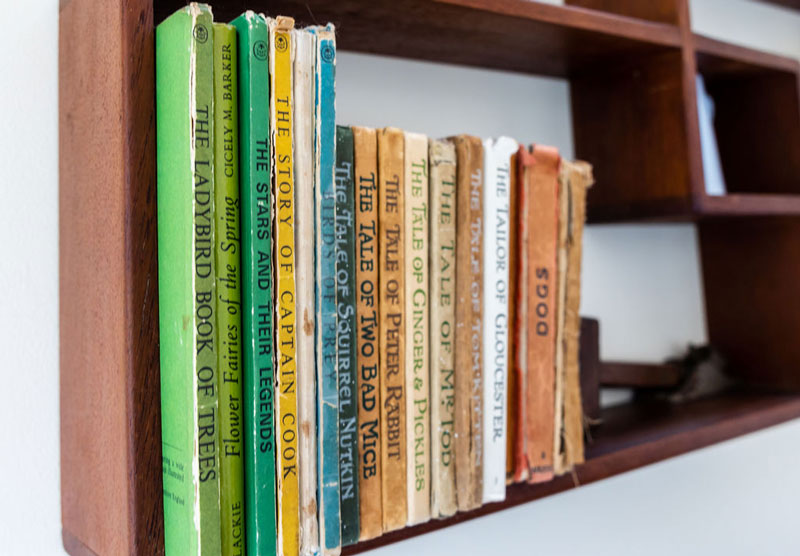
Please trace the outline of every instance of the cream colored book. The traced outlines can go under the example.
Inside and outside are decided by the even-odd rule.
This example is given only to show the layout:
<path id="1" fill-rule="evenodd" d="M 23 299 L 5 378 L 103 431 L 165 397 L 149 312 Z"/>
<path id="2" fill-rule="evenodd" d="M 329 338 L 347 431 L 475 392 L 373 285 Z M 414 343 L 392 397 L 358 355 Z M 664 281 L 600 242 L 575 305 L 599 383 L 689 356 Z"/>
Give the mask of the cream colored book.
<path id="1" fill-rule="evenodd" d="M 508 137 L 484 140 L 484 168 L 485 176 L 483 194 L 484 203 L 483 298 L 483 355 L 484 359 L 483 382 L 484 407 L 483 412 L 483 482 L 482 503 L 505 501 L 506 466 L 507 394 L 509 353 L 509 264 L 511 157 L 518 149 L 518 142 Z"/>
<path id="2" fill-rule="evenodd" d="M 297 400 L 299 424 L 299 439 L 298 443 L 300 530 L 299 549 L 302 556 L 311 556 L 319 553 L 319 539 L 317 515 L 317 483 L 315 353 L 314 324 L 315 307 L 314 276 L 314 130 L 315 90 L 314 86 L 316 39 L 315 35 L 305 30 L 295 30 L 291 33 L 294 40 L 293 81 L 294 107 L 293 119 L 294 127 L 295 202 L 296 298 L 298 326 L 297 335 Z"/>
<path id="3" fill-rule="evenodd" d="M 430 373 L 431 445 L 431 517 L 438 518 L 451 516 L 457 511 L 455 473 L 455 315 L 456 185 L 456 157 L 454 145 L 449 141 L 431 140 L 429 144 L 430 226 L 430 331 L 431 338 Z"/>
<path id="4" fill-rule="evenodd" d="M 405 169 L 404 190 L 405 204 L 404 223 L 406 238 L 405 249 L 406 271 L 405 319 L 406 333 L 406 413 L 408 524 L 413 525 L 430 520 L 430 477 L 431 473 L 429 389 L 429 354 L 430 350 L 429 331 L 429 254 L 428 203 L 429 197 L 428 170 L 428 140 L 425 135 L 405 132 Z"/>

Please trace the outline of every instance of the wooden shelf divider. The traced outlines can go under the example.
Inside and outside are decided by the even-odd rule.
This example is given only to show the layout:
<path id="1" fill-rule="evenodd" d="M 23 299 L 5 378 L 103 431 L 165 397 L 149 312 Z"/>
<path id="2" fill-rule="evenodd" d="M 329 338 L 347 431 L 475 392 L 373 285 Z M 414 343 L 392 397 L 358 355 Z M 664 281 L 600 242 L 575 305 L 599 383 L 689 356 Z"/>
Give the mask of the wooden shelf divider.
<path id="1" fill-rule="evenodd" d="M 687 0 L 568 0 L 564 7 L 523 0 L 278 0 L 260 6 L 245 0 L 219 0 L 212 3 L 217 20 L 231 20 L 248 7 L 294 16 L 300 24 L 335 22 L 340 49 L 519 72 L 569 79 L 576 155 L 593 163 L 597 182 L 589 197 L 590 221 L 699 220 L 710 338 L 745 383 L 800 390 L 800 355 L 795 337 L 800 326 L 797 286 L 800 275 L 800 82 L 797 62 L 692 34 Z M 184 0 L 67 0 L 59 4 L 59 136 L 61 501 L 64 546 L 72 555 L 163 554 L 155 191 L 154 28 Z M 397 532 L 345 549 L 351 554 L 457 523 L 607 477 L 800 416 L 800 396 L 762 393 L 753 386 L 749 393 L 721 396 L 679 408 L 633 404 L 601 411 L 603 424 L 594 431 L 587 462 L 574 473 L 545 485 L 511 485 L 506 502 Z M 731 194 L 707 197 L 702 180 L 694 72 L 702 72 L 719 107 L 718 135 Z M 739 106 L 734 119 L 728 107 Z"/>

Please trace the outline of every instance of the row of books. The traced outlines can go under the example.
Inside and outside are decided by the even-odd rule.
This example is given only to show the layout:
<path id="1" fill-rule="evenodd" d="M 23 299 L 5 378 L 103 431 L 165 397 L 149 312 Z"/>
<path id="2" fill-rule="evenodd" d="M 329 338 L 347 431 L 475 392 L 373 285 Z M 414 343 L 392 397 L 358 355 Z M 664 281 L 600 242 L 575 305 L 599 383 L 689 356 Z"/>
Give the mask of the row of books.
<path id="1" fill-rule="evenodd" d="M 586 191 L 592 182 L 590 165 L 562 160 L 554 148 L 524 147 L 508 137 L 484 140 L 465 135 L 439 140 L 393 128 L 377 129 L 335 126 L 335 33 L 332 25 L 295 29 L 291 17 L 268 18 L 248 11 L 229 24 L 214 23 L 209 6 L 192 3 L 165 20 L 156 30 L 158 252 L 164 514 L 166 554 L 337 554 L 342 546 L 505 498 L 507 483 L 547 481 L 584 460 L 578 360 L 581 241 Z"/>

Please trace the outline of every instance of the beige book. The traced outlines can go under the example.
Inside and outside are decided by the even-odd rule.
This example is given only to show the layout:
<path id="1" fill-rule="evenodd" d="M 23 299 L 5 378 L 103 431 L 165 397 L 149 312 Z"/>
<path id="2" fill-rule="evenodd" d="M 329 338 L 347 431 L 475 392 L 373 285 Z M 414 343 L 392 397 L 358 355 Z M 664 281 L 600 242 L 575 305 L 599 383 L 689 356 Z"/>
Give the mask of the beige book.
<path id="1" fill-rule="evenodd" d="M 379 295 L 380 333 L 381 441 L 383 530 L 389 531 L 405 527 L 407 522 L 405 399 L 405 301 L 404 201 L 403 197 L 404 171 L 404 137 L 401 129 L 385 128 L 378 132 L 379 220 Z"/>
<path id="2" fill-rule="evenodd" d="M 429 206 L 428 159 L 428 141 L 426 135 L 405 132 L 404 224 L 405 228 L 405 251 L 406 271 L 405 275 L 406 377 L 406 430 L 408 516 L 407 523 L 413 525 L 430 520 L 430 420 L 429 399 L 430 395 L 429 364 L 430 343 L 429 338 L 429 240 L 428 217 Z"/>
<path id="3" fill-rule="evenodd" d="M 305 30 L 293 30 L 295 53 L 293 62 L 294 118 L 295 205 L 296 297 L 298 319 L 297 346 L 297 397 L 299 425 L 298 453 L 300 500 L 300 556 L 317 554 L 319 550 L 319 540 L 317 514 L 316 441 L 316 406 L 314 318 L 315 313 L 314 282 L 314 169 L 313 164 L 314 142 L 314 95 L 315 35 Z"/>
<path id="4" fill-rule="evenodd" d="M 430 328 L 431 343 L 430 374 L 431 443 L 431 517 L 438 518 L 451 516 L 457 511 L 455 473 L 455 331 L 456 213 L 456 157 L 454 145 L 448 141 L 431 140 L 429 144 L 430 194 Z"/>
<path id="5" fill-rule="evenodd" d="M 453 138 L 457 155 L 456 216 L 456 232 L 458 240 L 456 244 L 456 330 L 455 377 L 456 395 L 455 406 L 457 503 L 459 510 L 466 511 L 479 507 L 482 499 L 482 449 L 483 445 L 482 428 L 483 391 L 482 374 L 483 363 L 482 352 L 482 300 L 483 180 L 483 148 L 480 138 L 463 135 Z"/>
<path id="6" fill-rule="evenodd" d="M 355 177 L 356 220 L 355 224 L 357 353 L 358 468 L 359 516 L 359 539 L 363 541 L 379 536 L 382 532 L 381 474 L 380 395 L 379 328 L 378 253 L 378 194 L 377 135 L 374 129 L 353 126 Z"/>
<path id="7" fill-rule="evenodd" d="M 561 179 L 562 187 L 569 191 L 569 203 L 567 239 L 567 266 L 564 333 L 563 337 L 564 363 L 564 387 L 563 466 L 565 470 L 571 470 L 576 465 L 584 462 L 583 412 L 580 385 L 579 352 L 580 318 L 580 288 L 583 232 L 586 214 L 586 197 L 588 188 L 593 184 L 592 167 L 587 162 L 562 162 Z"/>

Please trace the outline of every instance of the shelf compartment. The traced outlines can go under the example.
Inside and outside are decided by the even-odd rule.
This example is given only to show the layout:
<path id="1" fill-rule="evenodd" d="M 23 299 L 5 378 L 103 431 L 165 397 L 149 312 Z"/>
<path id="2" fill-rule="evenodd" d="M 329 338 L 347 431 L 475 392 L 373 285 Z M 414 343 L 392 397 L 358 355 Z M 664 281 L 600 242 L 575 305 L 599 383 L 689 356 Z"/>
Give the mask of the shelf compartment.
<path id="1" fill-rule="evenodd" d="M 345 0 L 335 2 L 324 0 L 277 0 L 269 3 L 269 13 L 292 15 L 299 25 L 320 24 L 331 21 L 337 25 L 337 47 L 342 50 L 562 77 L 593 67 L 602 60 L 621 59 L 670 48 L 678 49 L 682 41 L 677 26 L 651 22 L 570 6 L 556 6 L 525 0 Z M 213 4 L 215 18 L 221 21 L 231 20 L 253 3 L 245 0 L 230 0 Z M 160 21 L 185 3 L 181 0 L 163 0 L 154 3 L 155 21 Z"/>
<path id="2" fill-rule="evenodd" d="M 732 393 L 676 406 L 665 403 L 630 404 L 604 409 L 601 414 L 603 423 L 592 430 L 593 441 L 587 447 L 587 462 L 576 468 L 574 475 L 564 475 L 550 482 L 535 485 L 517 484 L 508 487 L 506 501 L 499 503 L 487 504 L 472 512 L 461 513 L 444 520 L 433 520 L 423 524 L 386 534 L 378 538 L 345 548 L 342 555 L 355 554 L 447 527 L 613 476 L 799 417 L 800 413 L 800 396 L 759 394 Z"/>
<path id="3" fill-rule="evenodd" d="M 704 77 L 707 89 L 715 104 L 714 125 L 728 194 L 763 194 L 800 195 L 800 64 L 795 60 L 760 52 L 695 35 L 694 39 L 698 72 Z M 797 208 L 797 202 L 788 196 L 786 209 L 772 197 L 758 201 L 756 197 L 751 196 L 727 202 L 701 198 L 699 205 L 702 214 L 706 208 L 714 212 L 723 207 L 734 207 L 739 213 L 747 206 L 753 207 L 755 214 L 762 214 L 765 208 L 773 206 L 777 215 Z"/>

